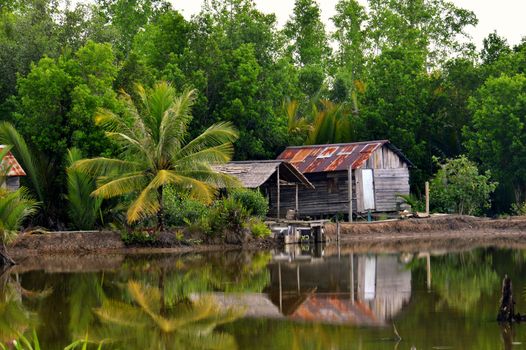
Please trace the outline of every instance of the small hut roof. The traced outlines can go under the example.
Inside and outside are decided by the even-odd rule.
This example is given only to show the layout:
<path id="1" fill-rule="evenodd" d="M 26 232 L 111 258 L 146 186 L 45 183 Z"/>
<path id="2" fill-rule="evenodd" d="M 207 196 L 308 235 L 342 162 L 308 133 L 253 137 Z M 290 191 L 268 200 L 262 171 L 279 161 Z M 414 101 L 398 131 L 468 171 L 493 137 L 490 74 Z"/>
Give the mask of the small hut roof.
<path id="1" fill-rule="evenodd" d="M 0 169 L 3 171 L 8 171 L 5 175 L 9 177 L 26 176 L 25 172 L 12 153 L 9 151 L 4 157 L 1 161 L 0 165 Z M 6 146 L 4 145 L 0 145 L 0 153 Z"/>
<path id="2" fill-rule="evenodd" d="M 280 172 L 280 179 L 292 183 L 300 184 L 306 187 L 313 189 L 314 187 L 306 178 L 303 174 L 296 169 L 293 165 L 285 161 L 279 160 L 266 160 L 262 161 L 248 161 L 232 162 L 222 165 L 213 166 L 215 170 L 221 173 L 231 175 L 237 178 L 245 188 L 258 188 L 270 179 L 276 172 L 279 166 Z"/>
<path id="3" fill-rule="evenodd" d="M 347 170 L 351 167 L 355 169 L 362 167 L 365 163 L 378 148 L 385 146 L 389 148 L 411 167 L 413 165 L 407 157 L 396 147 L 387 140 L 378 140 L 374 141 L 369 141 L 350 143 L 301 146 L 292 146 L 287 148 L 278 156 L 277 160 L 285 160 L 293 164 L 301 173 L 308 173 L 327 172 Z"/>

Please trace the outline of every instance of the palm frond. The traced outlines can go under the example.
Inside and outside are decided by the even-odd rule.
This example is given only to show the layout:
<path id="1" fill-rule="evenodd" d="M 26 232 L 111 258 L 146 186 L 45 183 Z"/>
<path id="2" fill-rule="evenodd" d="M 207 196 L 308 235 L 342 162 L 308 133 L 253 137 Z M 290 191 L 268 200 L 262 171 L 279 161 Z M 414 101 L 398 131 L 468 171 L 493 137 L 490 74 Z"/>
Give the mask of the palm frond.
<path id="1" fill-rule="evenodd" d="M 121 160 L 112 158 L 98 157 L 99 158 L 84 159 L 76 161 L 71 167 L 72 169 L 81 171 L 91 175 L 100 176 L 105 176 L 110 175 L 116 173 L 128 173 L 140 170 L 141 166 L 140 163 L 133 162 L 126 160 Z"/>
<path id="2" fill-rule="evenodd" d="M 179 151 L 179 156 L 184 157 L 211 147 L 214 147 L 232 143 L 240 136 L 231 122 L 221 122 L 221 123 L 217 123 L 211 126 L 197 137 L 188 143 Z"/>
<path id="3" fill-rule="evenodd" d="M 97 220 L 100 208 L 102 204 L 102 198 L 96 198 L 90 195 L 95 189 L 96 185 L 95 178 L 86 173 L 72 167 L 74 163 L 82 159 L 82 154 L 79 149 L 73 148 L 68 151 L 67 184 L 67 193 L 66 198 L 68 201 L 68 212 L 70 220 L 77 229 L 93 229 Z"/>
<path id="4" fill-rule="evenodd" d="M 101 180 L 103 181 L 99 181 L 99 187 L 91 193 L 94 196 L 104 198 L 106 199 L 123 195 L 131 193 L 135 191 L 139 191 L 143 189 L 148 180 L 146 176 L 143 172 L 138 172 L 134 173 L 131 173 L 108 181 L 105 177 Z"/>

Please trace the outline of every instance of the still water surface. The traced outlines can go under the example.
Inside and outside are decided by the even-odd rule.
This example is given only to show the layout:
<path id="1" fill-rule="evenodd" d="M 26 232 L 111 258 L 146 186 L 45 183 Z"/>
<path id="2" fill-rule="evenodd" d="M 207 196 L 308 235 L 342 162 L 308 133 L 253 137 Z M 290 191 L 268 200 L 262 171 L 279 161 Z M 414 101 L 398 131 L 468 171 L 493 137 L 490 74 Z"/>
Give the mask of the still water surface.
<path id="1" fill-rule="evenodd" d="M 69 264 L 57 262 L 40 267 L 33 261 L 29 268 L 23 264 L 3 278 L 0 293 L 0 341 L 7 342 L 18 332 L 29 334 L 35 328 L 43 349 L 60 349 L 74 340 L 87 337 L 95 342 L 104 341 L 103 349 L 192 349 L 216 348 L 233 349 L 526 349 L 526 325 L 516 325 L 512 328 L 501 327 L 495 321 L 502 277 L 506 273 L 512 278 L 518 310 L 526 313 L 526 250 L 483 248 L 460 252 L 412 252 L 385 254 L 358 254 L 350 247 L 312 247 L 302 251 L 298 248 L 285 252 L 230 252 L 182 255 L 126 256 L 105 256 L 81 258 Z"/>

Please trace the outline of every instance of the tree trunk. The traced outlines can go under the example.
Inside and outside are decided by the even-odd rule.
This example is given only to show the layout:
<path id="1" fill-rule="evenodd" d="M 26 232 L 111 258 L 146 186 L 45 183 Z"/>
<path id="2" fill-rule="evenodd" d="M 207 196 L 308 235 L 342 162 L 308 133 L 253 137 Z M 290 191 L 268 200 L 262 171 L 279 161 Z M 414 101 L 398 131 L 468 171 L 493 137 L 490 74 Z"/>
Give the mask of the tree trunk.
<path id="1" fill-rule="evenodd" d="M 15 262 L 8 256 L 5 244 L 3 241 L 0 245 L 0 270 L 7 267 L 14 265 L 15 265 Z"/>
<path id="2" fill-rule="evenodd" d="M 158 228 L 159 231 L 162 232 L 164 231 L 164 215 L 163 196 L 163 186 L 159 186 L 158 190 L 159 210 L 157 214 Z"/>

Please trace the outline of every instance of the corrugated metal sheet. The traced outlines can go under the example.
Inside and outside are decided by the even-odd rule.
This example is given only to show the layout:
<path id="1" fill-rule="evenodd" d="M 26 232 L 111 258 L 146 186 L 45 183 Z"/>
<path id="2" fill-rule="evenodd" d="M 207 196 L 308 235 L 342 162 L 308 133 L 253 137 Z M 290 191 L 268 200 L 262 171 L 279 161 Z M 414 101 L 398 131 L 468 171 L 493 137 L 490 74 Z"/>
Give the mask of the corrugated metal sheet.
<path id="1" fill-rule="evenodd" d="M 0 170 L 2 171 L 2 175 L 4 175 L 3 172 L 6 171 L 6 175 L 10 177 L 19 176 L 26 176 L 25 172 L 12 153 L 9 151 L 6 155 L 2 160 L 0 166 Z M 2 151 L 5 147 L 4 145 L 0 145 L 0 151 Z"/>
<path id="2" fill-rule="evenodd" d="M 379 140 L 377 141 L 372 141 L 342 144 L 326 145 L 301 146 L 297 147 L 289 147 L 276 159 L 289 161 L 291 163 L 303 173 L 329 172 L 347 170 L 351 165 L 353 169 L 362 167 L 363 165 L 377 149 L 385 145 L 390 145 L 389 140 Z M 393 146 L 389 146 L 406 161 L 411 164 L 400 151 Z"/>

